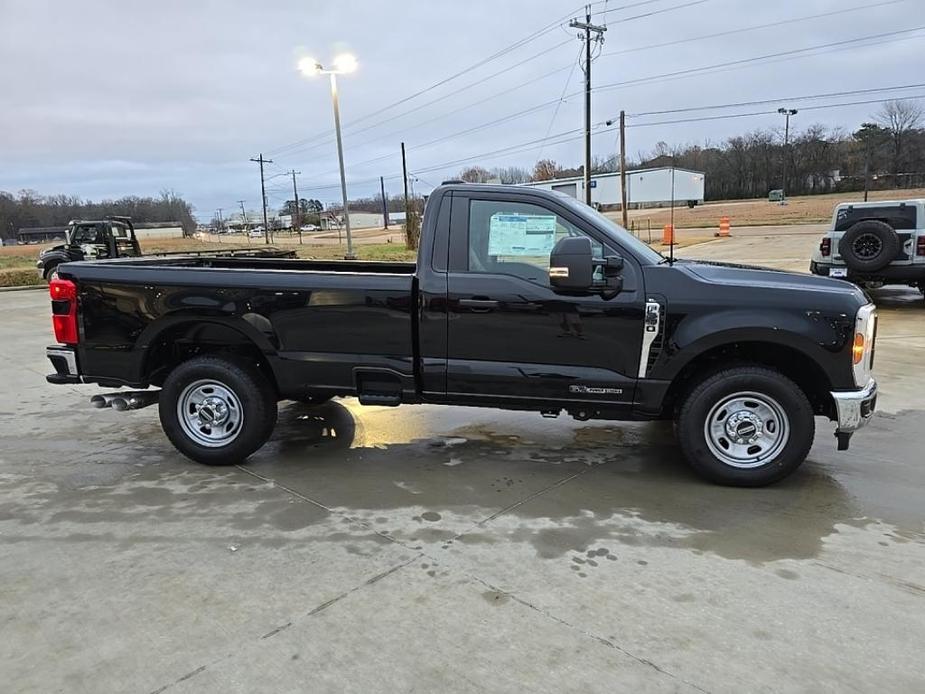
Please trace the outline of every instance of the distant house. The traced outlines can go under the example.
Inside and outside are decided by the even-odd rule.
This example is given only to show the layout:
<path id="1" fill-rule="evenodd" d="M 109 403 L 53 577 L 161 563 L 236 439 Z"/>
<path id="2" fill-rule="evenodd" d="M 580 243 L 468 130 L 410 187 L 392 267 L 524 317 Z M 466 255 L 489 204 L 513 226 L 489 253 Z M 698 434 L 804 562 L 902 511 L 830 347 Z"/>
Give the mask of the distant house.
<path id="1" fill-rule="evenodd" d="M 672 199 L 676 202 L 694 201 L 699 203 L 704 201 L 704 173 L 676 167 L 659 167 L 626 171 L 628 207 L 668 205 Z M 591 178 L 591 202 L 604 207 L 621 205 L 620 172 L 615 173 L 593 174 Z M 584 201 L 584 177 L 570 177 L 520 184 L 527 186 L 564 193 Z"/>
<path id="2" fill-rule="evenodd" d="M 350 212 L 351 229 L 375 229 L 384 227 L 384 216 L 380 213 L 358 212 Z M 343 228 L 343 214 L 326 211 L 321 213 L 320 219 L 322 229 L 329 229 L 333 230 Z M 404 213 L 389 212 L 389 217 L 390 225 L 403 223 L 404 219 Z"/>
<path id="3" fill-rule="evenodd" d="M 17 237 L 20 243 L 29 244 L 36 244 L 45 243 L 53 241 L 64 241 L 67 226 L 54 226 L 52 227 L 41 227 L 21 228 L 18 230 Z"/>

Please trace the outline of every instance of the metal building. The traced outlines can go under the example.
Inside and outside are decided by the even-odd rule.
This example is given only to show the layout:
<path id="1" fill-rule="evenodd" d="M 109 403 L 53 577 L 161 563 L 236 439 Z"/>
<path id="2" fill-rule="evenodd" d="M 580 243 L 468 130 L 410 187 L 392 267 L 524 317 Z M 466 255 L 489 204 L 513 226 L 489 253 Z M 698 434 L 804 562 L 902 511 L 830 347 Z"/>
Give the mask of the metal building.
<path id="1" fill-rule="evenodd" d="M 693 202 L 702 203 L 704 199 L 704 173 L 687 169 L 666 167 L 648 169 L 626 170 L 628 207 L 667 205 L 673 200 L 677 203 Z M 621 205 L 620 172 L 591 175 L 591 201 L 601 206 Z M 573 177 L 527 183 L 523 185 L 565 193 L 581 200 L 585 200 L 584 189 L 584 181 L 582 177 Z M 674 191 L 672 196 L 672 173 L 674 177 Z"/>

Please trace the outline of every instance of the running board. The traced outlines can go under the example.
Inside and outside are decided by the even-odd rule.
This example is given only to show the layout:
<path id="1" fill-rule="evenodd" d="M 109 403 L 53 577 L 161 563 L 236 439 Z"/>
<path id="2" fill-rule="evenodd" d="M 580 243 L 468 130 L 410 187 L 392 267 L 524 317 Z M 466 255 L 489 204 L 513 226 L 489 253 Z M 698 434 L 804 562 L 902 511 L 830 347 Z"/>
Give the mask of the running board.
<path id="1" fill-rule="evenodd" d="M 394 393 L 390 394 L 384 393 L 359 393 L 358 398 L 360 404 L 365 405 L 390 406 L 397 406 L 401 404 L 401 398 L 400 394 Z"/>

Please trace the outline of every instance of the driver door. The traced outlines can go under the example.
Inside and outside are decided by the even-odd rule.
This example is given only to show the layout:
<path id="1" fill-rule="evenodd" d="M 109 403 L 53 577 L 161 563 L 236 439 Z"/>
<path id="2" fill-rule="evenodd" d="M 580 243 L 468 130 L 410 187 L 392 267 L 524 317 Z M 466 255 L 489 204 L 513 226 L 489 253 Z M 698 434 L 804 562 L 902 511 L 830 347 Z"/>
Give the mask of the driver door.
<path id="1" fill-rule="evenodd" d="M 641 271 L 632 256 L 617 248 L 565 208 L 539 197 L 537 203 L 511 202 L 501 194 L 475 193 L 471 196 L 454 195 L 451 228 L 450 266 L 448 274 L 447 391 L 457 399 L 491 402 L 506 399 L 524 402 L 563 401 L 606 403 L 609 407 L 632 404 L 642 338 L 644 298 Z M 567 235 L 590 237 L 594 256 L 620 255 L 624 257 L 623 289 L 611 299 L 594 290 L 578 295 L 562 295 L 551 288 L 548 276 L 550 251 L 557 240 Z"/>

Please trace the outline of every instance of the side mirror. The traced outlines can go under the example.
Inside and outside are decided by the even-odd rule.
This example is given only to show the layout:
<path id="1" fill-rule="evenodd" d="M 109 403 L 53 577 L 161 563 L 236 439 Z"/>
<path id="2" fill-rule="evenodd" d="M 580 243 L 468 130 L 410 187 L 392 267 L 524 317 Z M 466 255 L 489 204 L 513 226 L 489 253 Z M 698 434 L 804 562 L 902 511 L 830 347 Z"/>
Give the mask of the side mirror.
<path id="1" fill-rule="evenodd" d="M 555 289 L 570 291 L 580 291 L 590 289 L 592 285 L 594 266 L 591 240 L 586 237 L 564 237 L 557 242 L 552 251 L 550 257 L 549 279 L 551 287 Z"/>

